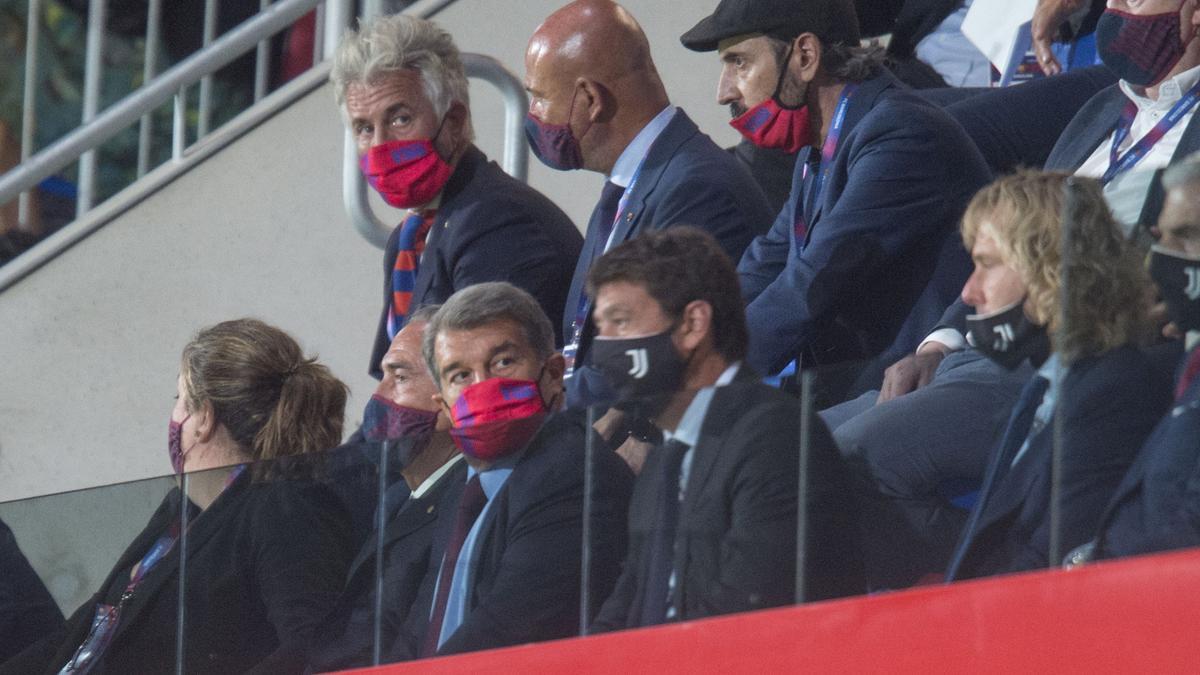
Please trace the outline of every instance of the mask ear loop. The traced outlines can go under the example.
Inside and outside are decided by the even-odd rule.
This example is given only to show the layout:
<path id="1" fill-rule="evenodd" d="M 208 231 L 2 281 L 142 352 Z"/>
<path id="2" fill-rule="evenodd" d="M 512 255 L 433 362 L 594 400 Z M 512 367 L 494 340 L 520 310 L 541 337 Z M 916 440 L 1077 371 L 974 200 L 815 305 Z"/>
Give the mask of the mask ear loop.
<path id="1" fill-rule="evenodd" d="M 797 110 L 805 106 L 804 100 L 795 105 L 788 105 L 781 100 L 782 86 L 788 73 L 788 69 L 791 57 L 794 53 L 794 42 L 788 44 L 788 47 L 785 56 L 781 63 L 779 76 L 774 90 L 771 97 L 780 108 L 787 110 Z"/>
<path id="2" fill-rule="evenodd" d="M 569 107 L 568 116 L 565 125 L 568 131 L 575 142 L 577 146 L 582 138 L 589 132 L 593 125 L 593 123 L 589 118 L 587 127 L 580 136 L 576 136 L 571 128 L 571 120 L 573 116 L 574 105 L 575 105 L 579 91 L 578 85 L 576 86 L 573 92 L 572 99 Z"/>

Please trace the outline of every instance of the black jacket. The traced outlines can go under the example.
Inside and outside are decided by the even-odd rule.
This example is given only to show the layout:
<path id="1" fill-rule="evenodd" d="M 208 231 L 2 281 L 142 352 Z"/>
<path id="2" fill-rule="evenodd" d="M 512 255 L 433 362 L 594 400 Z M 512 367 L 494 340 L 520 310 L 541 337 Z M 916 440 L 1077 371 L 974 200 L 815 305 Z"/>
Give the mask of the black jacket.
<path id="1" fill-rule="evenodd" d="M 673 599 L 677 617 L 684 620 L 791 604 L 795 597 L 799 438 L 799 404 L 796 399 L 759 382 L 750 370 L 744 367 L 737 380 L 716 390 L 702 425 L 680 511 L 674 550 L 679 585 Z M 825 425 L 814 417 L 809 459 L 806 599 L 826 599 L 864 592 L 865 586 L 854 511 L 840 457 Z M 616 589 L 602 608 L 593 628 L 600 631 L 639 627 L 650 562 L 649 544 L 659 523 L 658 507 L 664 487 L 658 477 L 662 454 L 656 450 L 650 454 L 636 484 L 629 517 L 630 552 Z"/>
<path id="2" fill-rule="evenodd" d="M 456 291 L 481 282 L 507 281 L 530 293 L 550 318 L 560 344 L 562 337 L 558 332 L 573 272 L 583 241 L 574 224 L 553 202 L 526 184 L 511 177 L 472 145 L 465 153 L 444 188 L 419 269 L 412 295 L 412 308 L 444 302 Z M 390 344 L 386 331 L 387 309 L 392 300 L 392 277 L 400 228 L 395 228 L 386 245 L 384 260 L 383 308 L 368 371 L 377 379 L 381 377 L 380 360 Z"/>
<path id="3" fill-rule="evenodd" d="M 11 529 L 0 520 L 0 663 L 4 662 L 46 634 L 61 630 L 64 620 L 62 613 L 37 574 L 21 551 Z"/>
<path id="4" fill-rule="evenodd" d="M 325 488 L 308 483 L 279 480 L 253 482 L 248 469 L 205 511 L 197 514 L 186 534 L 186 591 L 183 666 L 186 673 L 289 673 L 302 671 L 304 654 L 314 630 L 336 599 L 350 558 L 344 534 L 349 523 L 335 497 Z M 180 547 L 178 543 L 148 575 L 125 605 L 115 635 L 93 673 L 167 673 L 175 671 L 179 589 Z M 89 633 L 96 605 L 123 591 L 132 569 L 180 513 L 180 491 L 169 493 L 147 525 L 124 552 L 98 592 L 72 615 L 65 631 L 49 637 L 0 668 L 4 673 L 58 673 Z"/>

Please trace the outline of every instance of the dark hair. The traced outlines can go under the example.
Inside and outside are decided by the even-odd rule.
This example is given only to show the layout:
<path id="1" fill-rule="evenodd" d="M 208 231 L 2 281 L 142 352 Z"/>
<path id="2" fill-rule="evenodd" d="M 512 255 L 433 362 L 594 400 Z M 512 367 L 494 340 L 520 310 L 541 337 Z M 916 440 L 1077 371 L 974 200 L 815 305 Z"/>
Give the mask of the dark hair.
<path id="1" fill-rule="evenodd" d="M 659 231 L 641 235 L 614 248 L 597 260 L 590 270 L 587 283 L 589 295 L 594 298 L 598 289 L 608 283 L 629 282 L 641 286 L 659 303 L 665 313 L 673 317 L 680 317 L 688 303 L 698 300 L 707 301 L 713 308 L 712 332 L 716 350 L 729 362 L 744 359 L 747 350 L 748 334 L 738 278 L 733 263 L 711 235 L 697 227 L 678 225 Z"/>
<path id="2" fill-rule="evenodd" d="M 314 358 L 305 358 L 298 344 L 284 332 L 255 319 L 239 319 L 225 322 L 201 330 L 183 350 L 181 368 L 187 394 L 186 407 L 190 412 L 206 401 L 212 405 L 216 420 L 226 428 L 231 437 L 250 460 L 264 460 L 323 451 L 337 446 L 341 439 L 347 387 Z"/>
<path id="3" fill-rule="evenodd" d="M 876 46 L 849 45 L 843 42 L 832 41 L 818 35 L 818 39 L 822 46 L 822 69 L 837 81 L 859 83 L 877 76 L 885 66 L 886 53 L 883 48 Z M 768 44 L 774 55 L 779 68 L 785 67 L 784 59 L 788 52 L 788 45 L 793 41 L 768 36 Z"/>

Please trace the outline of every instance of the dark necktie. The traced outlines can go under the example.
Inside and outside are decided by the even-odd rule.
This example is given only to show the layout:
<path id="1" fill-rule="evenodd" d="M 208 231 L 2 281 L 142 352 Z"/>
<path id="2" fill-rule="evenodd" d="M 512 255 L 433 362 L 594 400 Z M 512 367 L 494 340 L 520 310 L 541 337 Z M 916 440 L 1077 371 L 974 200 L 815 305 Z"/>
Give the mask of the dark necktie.
<path id="1" fill-rule="evenodd" d="M 976 533 L 975 530 L 978 526 L 991 494 L 1002 480 L 1010 467 L 1016 454 L 1024 443 L 1034 422 L 1036 410 L 1040 405 L 1049 386 L 1049 380 L 1036 374 L 1024 387 L 1010 417 L 997 452 L 993 455 L 983 482 L 978 499 L 971 513 L 945 576 L 948 581 L 954 580 Z"/>
<path id="2" fill-rule="evenodd" d="M 620 200 L 624 192 L 624 188 L 610 181 L 606 181 L 599 201 L 593 213 L 593 223 L 597 230 L 597 235 L 592 254 L 592 260 L 603 254 L 607 243 L 613 231 Z"/>
<path id="3" fill-rule="evenodd" d="M 679 489 L 680 470 L 683 458 L 689 448 L 688 444 L 672 439 L 661 447 L 662 461 L 658 468 L 656 483 L 659 487 L 658 511 L 660 515 L 659 526 L 653 531 L 648 549 L 648 564 L 645 590 L 643 597 L 640 626 L 656 625 L 665 622 L 669 598 L 669 583 L 674 564 L 674 546 L 680 506 Z"/>
<path id="4" fill-rule="evenodd" d="M 420 264 L 420 258 L 424 250 L 428 233 L 433 223 L 436 211 L 431 210 L 423 212 L 413 212 L 401 223 L 397 243 L 397 252 L 392 272 L 392 300 L 388 308 L 388 320 L 387 327 L 389 338 L 393 339 L 403 326 L 409 313 L 413 291 Z"/>
<path id="5" fill-rule="evenodd" d="M 428 657 L 436 654 L 439 644 L 439 640 L 447 609 L 448 600 L 453 583 L 456 564 L 463 545 L 475 521 L 486 504 L 487 499 L 481 485 L 479 476 L 475 475 L 468 481 L 460 500 L 453 531 L 447 545 L 441 567 L 437 593 L 421 656 Z"/>
<path id="6" fill-rule="evenodd" d="M 1200 373 L 1200 346 L 1193 349 L 1182 370 L 1176 390 L 1176 401 L 1182 399 L 1192 383 Z"/>

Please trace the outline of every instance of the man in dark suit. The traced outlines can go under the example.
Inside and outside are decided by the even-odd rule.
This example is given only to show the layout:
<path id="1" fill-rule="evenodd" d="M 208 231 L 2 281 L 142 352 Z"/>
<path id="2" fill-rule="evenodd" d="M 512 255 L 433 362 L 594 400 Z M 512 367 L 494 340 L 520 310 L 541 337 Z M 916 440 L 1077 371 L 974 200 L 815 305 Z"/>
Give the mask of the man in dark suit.
<path id="1" fill-rule="evenodd" d="M 22 552 L 12 531 L 4 522 L 0 520 L 0 663 L 4 662 L 46 635 L 60 631 L 64 624 L 64 618 L 60 609 L 40 578 Z"/>
<path id="2" fill-rule="evenodd" d="M 527 130 L 534 153 L 550 166 L 561 170 L 581 168 L 606 175 L 607 182 L 588 225 L 585 244 L 573 276 L 563 318 L 568 366 L 568 406 L 573 407 L 605 402 L 611 396 L 594 370 L 586 367 L 594 329 L 590 322 L 591 301 L 583 290 L 590 263 L 608 249 L 635 236 L 679 224 L 691 224 L 714 234 L 729 257 L 737 261 L 753 237 L 767 230 L 772 214 L 760 187 L 739 163 L 699 130 L 682 109 L 671 105 L 650 53 L 649 43 L 637 22 L 626 10 L 609 0 L 578 0 L 553 13 L 534 33 L 526 53 L 526 87 L 531 95 Z"/>
<path id="3" fill-rule="evenodd" d="M 466 468 L 448 432 L 449 420 L 432 400 L 437 390 L 421 355 L 422 333 L 438 306 L 426 306 L 416 310 L 396 336 L 382 363 L 383 379 L 364 412 L 361 447 L 342 447 L 341 452 L 357 453 L 372 470 L 379 463 L 381 444 L 387 444 L 387 476 L 398 475 L 400 482 L 385 489 L 383 504 L 373 516 L 375 531 L 366 538 L 351 565 L 342 594 L 320 633 L 309 661 L 312 668 L 321 672 L 373 665 L 393 658 L 417 593 L 427 573 L 432 536 L 441 500 L 454 484 L 465 481 Z M 345 489 L 372 495 L 362 502 L 377 505 L 380 481 L 376 470 L 362 472 L 368 480 L 346 480 L 344 475 L 337 476 L 337 483 L 346 482 Z M 380 645 L 375 645 L 376 620 L 379 624 Z"/>
<path id="4" fill-rule="evenodd" d="M 859 29 L 849 0 L 773 1 L 723 0 L 712 14 L 683 36 L 684 45 L 697 51 L 719 51 L 724 65 L 718 97 L 737 114 L 732 124 L 759 145 L 803 149 L 793 180 L 792 196 L 767 235 L 755 239 L 738 266 L 751 337 L 748 364 L 772 375 L 800 356 L 802 367 L 828 366 L 822 379 L 831 386 L 824 398 L 839 402 L 845 392 L 882 377 L 883 366 L 911 350 L 955 297 L 969 271 L 968 259 L 956 240 L 955 226 L 969 197 L 990 178 L 985 163 L 962 129 L 940 109 L 906 91 L 878 62 L 876 53 L 858 48 Z"/>
<path id="5" fill-rule="evenodd" d="M 594 363 L 610 381 L 624 406 L 636 407 L 661 430 L 665 441 L 651 452 L 637 481 L 629 516 L 630 553 L 619 581 L 592 628 L 599 630 L 617 630 L 795 603 L 800 403 L 766 384 L 745 364 L 747 333 L 734 268 L 711 237 L 697 228 L 679 227 L 646 235 L 622 244 L 600 258 L 589 274 L 588 289 L 596 297 Z M 808 442 L 807 531 L 806 599 L 832 598 L 864 591 L 853 514 L 839 457 L 826 429 L 818 421 Z"/>
<path id="6" fill-rule="evenodd" d="M 1063 223 L 1065 179 L 1059 174 L 1023 173 L 1001 179 L 978 195 L 964 219 L 963 235 L 978 263 L 962 295 L 969 304 L 986 313 L 973 317 L 970 334 L 977 347 L 1006 366 L 1026 355 L 1039 369 L 1020 394 L 1000 442 L 991 450 L 981 489 L 946 570 L 949 581 L 1058 565 L 1067 551 L 1085 542 L 1095 530 L 1100 513 L 1169 400 L 1169 388 L 1150 358 L 1135 346 L 1144 331 L 1146 290 L 1141 266 L 1109 212 L 1097 181 L 1079 181 L 1073 190 L 1072 218 Z M 1060 240 L 1070 236 L 1072 258 L 1059 260 Z M 1060 469 L 1054 469 L 1054 445 L 1058 446 Z M 1060 289 L 1059 278 L 1070 282 Z"/>
<path id="7" fill-rule="evenodd" d="M 465 479 L 449 491 L 434 533 L 429 574 L 410 616 L 411 656 L 441 655 L 572 636 L 578 633 L 583 532 L 585 447 L 589 432 L 583 419 L 574 413 L 554 413 L 563 401 L 563 357 L 554 350 L 552 324 L 529 294 L 506 283 L 485 283 L 457 292 L 439 310 L 426 330 L 422 352 L 438 386 L 437 400 L 453 424 L 451 434 L 469 466 Z M 591 505 L 591 598 L 606 597 L 616 580 L 626 547 L 624 524 L 633 475 L 612 452 L 597 452 L 592 459 L 594 499 Z"/>
<path id="8" fill-rule="evenodd" d="M 561 317 L 570 277 L 583 240 L 572 223 L 550 200 L 506 174 L 473 145 L 467 82 L 458 51 L 449 35 L 433 23 L 407 15 L 377 17 L 342 38 L 331 77 L 357 144 L 365 176 L 389 205 L 409 211 L 386 243 L 384 265 L 384 305 L 369 366 L 373 377 L 382 377 L 377 365 L 412 308 L 443 302 L 457 290 L 483 281 L 506 280 L 532 293 L 549 316 Z"/>
<path id="9" fill-rule="evenodd" d="M 1200 156 L 1194 155 L 1165 173 L 1163 181 L 1168 193 L 1159 223 L 1160 239 L 1152 255 L 1151 271 L 1165 298 L 1174 333 L 1182 337 L 1188 348 L 1179 362 L 1173 408 L 1160 421 L 1103 514 L 1095 544 L 1068 557 L 1070 563 L 1171 550 L 1200 545 L 1200 409 L 1200 227 Z"/>

